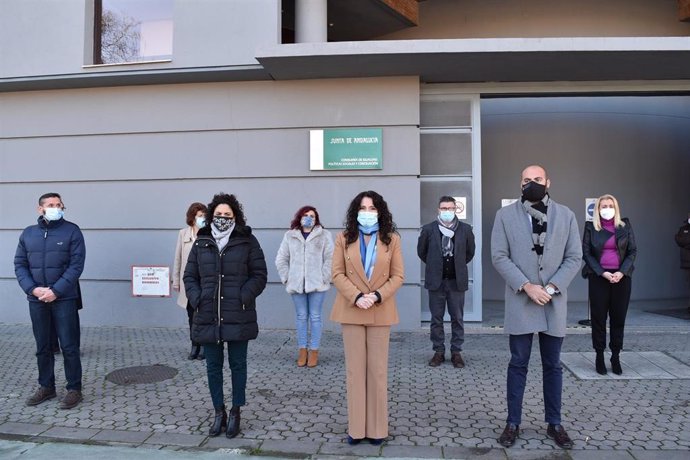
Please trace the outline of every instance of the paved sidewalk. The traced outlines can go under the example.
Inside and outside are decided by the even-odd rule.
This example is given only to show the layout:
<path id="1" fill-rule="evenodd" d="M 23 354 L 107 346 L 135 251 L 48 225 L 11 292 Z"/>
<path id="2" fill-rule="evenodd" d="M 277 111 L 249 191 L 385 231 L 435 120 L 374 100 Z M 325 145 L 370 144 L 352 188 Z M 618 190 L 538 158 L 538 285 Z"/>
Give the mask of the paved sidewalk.
<path id="1" fill-rule="evenodd" d="M 580 380 L 564 368 L 563 421 L 576 445 L 570 453 L 558 449 L 545 435 L 539 354 L 535 346 L 526 393 L 521 437 L 513 448 L 504 450 L 496 442 L 505 421 L 505 373 L 509 358 L 507 336 L 480 329 L 466 336 L 464 357 L 468 367 L 458 371 L 447 362 L 438 369 L 426 365 L 432 353 L 427 331 L 392 334 L 389 379 L 390 436 L 383 447 L 363 443 L 352 447 L 343 442 L 347 428 L 342 344 L 339 334 L 324 333 L 319 366 L 313 369 L 295 367 L 296 349 L 294 331 L 262 331 L 258 339 L 250 343 L 247 405 L 242 410 L 242 434 L 234 440 L 206 437 L 212 411 L 203 362 L 186 360 L 188 332 L 184 329 L 83 328 L 84 402 L 74 410 L 59 410 L 57 399 L 29 408 L 23 403 L 36 387 L 35 345 L 29 325 L 0 325 L 0 439 L 38 443 L 61 441 L 88 445 L 135 446 L 139 449 L 172 450 L 189 453 L 241 448 L 245 454 L 321 458 L 347 457 L 484 458 L 665 459 L 688 458 L 690 447 L 690 379 Z M 627 331 L 625 350 L 660 352 L 686 365 L 690 364 L 690 329 Z M 105 380 L 106 374 L 122 367 L 162 364 L 179 369 L 175 378 L 153 384 L 117 385 Z M 564 341 L 563 352 L 590 352 L 591 341 L 588 330 L 573 330 Z M 58 354 L 56 369 L 59 398 L 65 393 L 61 358 Z M 228 378 L 225 396 L 231 392 Z"/>

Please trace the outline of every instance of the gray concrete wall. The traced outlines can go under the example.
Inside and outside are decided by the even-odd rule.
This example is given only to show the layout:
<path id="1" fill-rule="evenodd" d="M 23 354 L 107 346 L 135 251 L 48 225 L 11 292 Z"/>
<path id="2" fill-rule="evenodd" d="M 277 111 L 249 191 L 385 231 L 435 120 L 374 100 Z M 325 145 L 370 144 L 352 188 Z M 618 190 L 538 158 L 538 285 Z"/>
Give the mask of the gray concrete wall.
<path id="1" fill-rule="evenodd" d="M 0 78 L 7 77 L 32 76 L 135 69 L 157 69 L 189 67 L 249 65 L 259 64 L 254 58 L 256 49 L 261 46 L 275 45 L 280 42 L 280 2 L 273 0 L 173 0 L 173 57 L 170 63 L 124 65 L 83 69 L 82 66 L 92 64 L 93 0 L 3 0 L 0 4 Z"/>
<path id="2" fill-rule="evenodd" d="M 402 30 L 376 39 L 421 39 L 551 37 L 581 37 L 690 36 L 690 23 L 678 21 L 677 0 L 529 0 L 434 0 L 419 3 L 420 15 L 419 26 Z"/>
<path id="3" fill-rule="evenodd" d="M 490 236 L 494 216 L 502 198 L 519 197 L 520 172 L 527 164 L 540 163 L 547 168 L 552 182 L 551 191 L 553 199 L 570 207 L 576 214 L 582 232 L 585 220 L 584 198 L 610 193 L 618 198 L 624 215 L 629 217 L 635 232 L 639 249 L 633 281 L 632 300 L 667 299 L 681 298 L 687 295 L 686 283 L 679 268 L 679 255 L 673 237 L 690 209 L 690 148 L 690 97 L 626 97 L 515 99 L 495 99 L 482 101 L 482 128 L 483 214 L 485 250 L 482 258 L 484 266 L 484 299 L 501 300 L 503 291 L 503 281 L 492 267 L 490 257 Z M 571 286 L 570 297 L 577 301 L 587 300 L 586 283 L 579 275 Z"/>
<path id="4" fill-rule="evenodd" d="M 183 227 L 186 208 L 193 201 L 207 202 L 220 190 L 237 194 L 263 247 L 269 267 L 269 286 L 258 302 L 262 327 L 293 327 L 293 306 L 278 278 L 273 262 L 282 236 L 296 210 L 305 203 L 317 206 L 324 224 L 335 233 L 341 228 L 345 210 L 353 196 L 363 189 L 376 189 L 387 199 L 403 237 L 406 265 L 406 283 L 398 296 L 402 329 L 418 328 L 420 320 L 419 266 L 415 253 L 419 213 L 419 85 L 416 78 L 372 79 L 202 84 L 9 93 L 0 94 L 0 322 L 28 322 L 28 308 L 14 277 L 12 261 L 20 229 L 36 221 L 36 198 L 48 190 L 62 193 L 67 208 L 66 217 L 82 226 L 87 244 L 87 264 L 82 278 L 86 306 L 82 314 L 84 325 L 184 326 L 187 315 L 170 299 L 131 298 L 130 265 L 171 265 L 178 228 Z M 383 127 L 383 171 L 309 172 L 309 128 L 363 126 Z M 331 291 L 324 313 L 328 316 L 333 295 Z"/>

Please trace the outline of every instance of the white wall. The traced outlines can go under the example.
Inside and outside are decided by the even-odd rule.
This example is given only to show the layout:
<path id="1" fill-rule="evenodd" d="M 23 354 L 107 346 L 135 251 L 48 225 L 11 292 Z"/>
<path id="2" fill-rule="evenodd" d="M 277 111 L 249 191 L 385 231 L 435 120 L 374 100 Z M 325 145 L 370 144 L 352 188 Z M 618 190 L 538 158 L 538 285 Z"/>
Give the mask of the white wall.
<path id="1" fill-rule="evenodd" d="M 92 0 L 1 0 L 0 5 L 0 78 L 83 73 L 119 70 L 191 67 L 256 65 L 255 51 L 258 47 L 274 45 L 280 42 L 280 2 L 273 0 L 174 0 L 173 19 L 173 55 L 171 63 L 124 65 L 83 69 L 84 65 L 92 64 L 93 6 Z"/>
<path id="2" fill-rule="evenodd" d="M 0 322 L 29 322 L 27 304 L 15 280 L 12 261 L 21 228 L 36 222 L 36 198 L 47 191 L 61 192 L 67 207 L 66 218 L 82 226 L 87 244 L 87 262 L 82 278 L 86 306 L 82 316 L 85 325 L 127 325 L 148 326 L 185 325 L 187 315 L 170 299 L 131 298 L 130 269 L 132 264 L 172 265 L 177 230 L 184 225 L 184 214 L 191 201 L 209 202 L 214 192 L 236 193 L 265 252 L 269 270 L 269 286 L 257 303 L 262 327 L 292 327 L 294 315 L 291 301 L 280 282 L 273 263 L 280 241 L 296 210 L 306 203 L 316 206 L 326 227 L 335 232 L 340 229 L 349 200 L 362 190 L 375 189 L 387 199 L 403 238 L 406 261 L 406 285 L 399 294 L 402 329 L 419 328 L 420 319 L 419 266 L 415 252 L 419 213 L 419 85 L 416 77 L 340 80 L 195 84 L 0 93 Z M 309 171 L 309 128 L 365 126 L 383 127 L 383 171 Z M 330 297 L 323 314 L 330 314 Z"/>

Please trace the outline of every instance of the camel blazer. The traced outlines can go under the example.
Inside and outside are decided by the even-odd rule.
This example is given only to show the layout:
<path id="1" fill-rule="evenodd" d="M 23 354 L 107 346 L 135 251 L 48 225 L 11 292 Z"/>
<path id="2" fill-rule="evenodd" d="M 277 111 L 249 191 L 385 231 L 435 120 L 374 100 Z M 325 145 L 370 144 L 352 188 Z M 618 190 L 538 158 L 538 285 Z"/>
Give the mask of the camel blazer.
<path id="1" fill-rule="evenodd" d="M 389 246 L 377 239 L 376 263 L 372 272 L 372 277 L 369 281 L 365 274 L 360 252 L 360 244 L 359 239 L 347 246 L 344 234 L 340 233 L 336 239 L 332 267 L 332 280 L 337 290 L 337 294 L 330 317 L 332 321 L 344 324 L 383 326 L 397 324 L 399 320 L 395 299 L 395 293 L 402 286 L 404 278 L 404 268 L 399 235 L 393 233 Z M 355 300 L 361 292 L 365 294 L 378 291 L 382 300 L 369 309 L 361 309 L 355 305 Z"/>
<path id="2" fill-rule="evenodd" d="M 491 253 L 493 265 L 505 281 L 505 333 L 515 335 L 543 332 L 554 337 L 564 337 L 566 329 L 567 301 L 567 289 L 575 275 L 579 272 L 582 260 L 582 252 L 577 221 L 574 214 L 570 209 L 551 200 L 547 211 L 548 221 L 543 254 L 541 260 L 533 249 L 531 222 L 520 200 L 497 211 L 491 237 Z M 544 306 L 534 303 L 525 292 L 520 289 L 525 282 L 544 286 L 551 283 L 561 292 L 553 296 L 552 300 Z"/>
<path id="3" fill-rule="evenodd" d="M 179 289 L 179 294 L 177 299 L 177 303 L 181 308 L 186 308 L 188 301 L 184 286 L 183 278 L 186 265 L 187 265 L 188 257 L 195 239 L 193 234 L 193 230 L 191 226 L 186 227 L 181 229 L 178 234 L 172 277 L 172 284 L 174 289 Z"/>

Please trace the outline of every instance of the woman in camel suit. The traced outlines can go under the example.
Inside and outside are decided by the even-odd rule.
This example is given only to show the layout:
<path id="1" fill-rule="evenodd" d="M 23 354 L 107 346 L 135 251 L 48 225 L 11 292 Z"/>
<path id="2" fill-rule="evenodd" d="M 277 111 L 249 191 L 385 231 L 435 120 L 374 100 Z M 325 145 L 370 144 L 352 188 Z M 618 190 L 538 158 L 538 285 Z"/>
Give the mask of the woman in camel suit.
<path id="1" fill-rule="evenodd" d="M 380 445 L 388 435 L 387 374 L 390 326 L 399 322 L 394 293 L 403 285 L 404 270 L 399 236 L 387 205 L 382 196 L 373 191 L 365 191 L 357 195 L 350 204 L 346 216 L 345 229 L 336 239 L 333 257 L 333 282 L 337 290 L 337 294 L 330 319 L 341 324 L 346 363 L 348 414 L 348 444 L 355 445 L 365 438 L 375 445 Z"/>

